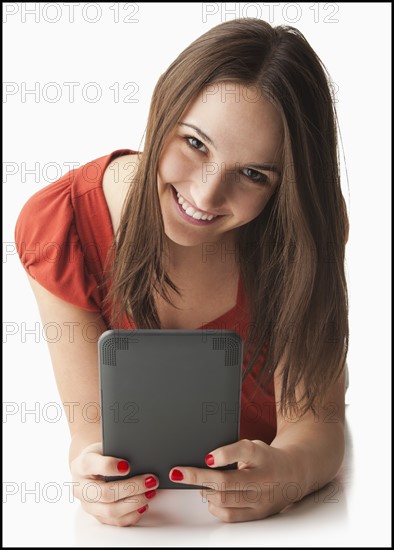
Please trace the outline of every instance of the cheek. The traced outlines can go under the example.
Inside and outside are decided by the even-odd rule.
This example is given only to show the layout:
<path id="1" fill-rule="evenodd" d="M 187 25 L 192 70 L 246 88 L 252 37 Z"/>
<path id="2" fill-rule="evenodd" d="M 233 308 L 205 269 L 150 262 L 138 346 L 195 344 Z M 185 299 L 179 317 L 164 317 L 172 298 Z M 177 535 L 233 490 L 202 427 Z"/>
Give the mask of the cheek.
<path id="1" fill-rule="evenodd" d="M 251 221 L 260 215 L 260 214 L 264 209 L 269 200 L 271 193 L 266 193 L 262 195 L 257 197 L 240 198 L 234 203 L 239 205 L 237 208 L 240 216 L 246 221 Z"/>
<path id="2" fill-rule="evenodd" d="M 189 181 L 198 176 L 201 178 L 201 164 L 192 161 L 190 157 L 180 146 L 170 145 L 165 151 L 159 164 L 159 175 L 160 179 L 163 184 Z"/>

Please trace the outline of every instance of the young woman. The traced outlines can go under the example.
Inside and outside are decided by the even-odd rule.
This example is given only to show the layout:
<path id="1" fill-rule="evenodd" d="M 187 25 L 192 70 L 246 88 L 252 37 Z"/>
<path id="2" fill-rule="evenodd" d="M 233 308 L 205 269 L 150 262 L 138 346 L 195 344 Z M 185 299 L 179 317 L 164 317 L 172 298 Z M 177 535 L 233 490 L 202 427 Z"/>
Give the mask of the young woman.
<path id="1" fill-rule="evenodd" d="M 99 403 L 97 339 L 107 328 L 236 329 L 244 339 L 241 440 L 211 452 L 206 459 L 208 470 L 180 465 L 169 472 L 172 480 L 211 487 L 203 490 L 211 513 L 225 522 L 256 520 L 274 514 L 332 480 L 341 465 L 344 452 L 344 384 L 348 334 L 347 295 L 344 271 L 344 253 L 348 227 L 337 162 L 336 117 L 325 68 L 300 31 L 290 27 L 273 27 L 257 18 L 225 22 L 207 32 L 186 48 L 159 79 L 152 98 L 143 152 L 124 149 L 92 161 L 36 193 L 25 205 L 16 224 L 16 246 L 38 302 L 43 323 L 55 322 L 64 328 L 59 342 L 48 344 L 62 402 L 75 404 L 66 408 L 71 435 L 70 464 L 76 494 L 85 510 L 102 522 L 122 526 L 138 524 L 161 483 L 152 473 L 106 484 L 104 476 L 132 474 L 133 465 L 119 458 L 102 456 L 100 419 L 94 422 L 83 413 L 89 403 Z M 89 501 L 84 485 L 96 483 L 99 497 Z M 237 462 L 238 470 L 224 471 L 215 468 Z"/>

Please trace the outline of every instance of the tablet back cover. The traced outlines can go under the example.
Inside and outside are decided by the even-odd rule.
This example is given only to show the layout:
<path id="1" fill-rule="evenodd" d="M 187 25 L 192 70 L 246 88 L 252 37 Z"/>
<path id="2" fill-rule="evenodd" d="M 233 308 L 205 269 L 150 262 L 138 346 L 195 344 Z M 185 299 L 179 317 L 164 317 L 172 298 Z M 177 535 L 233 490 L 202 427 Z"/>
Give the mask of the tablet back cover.
<path id="1" fill-rule="evenodd" d="M 160 481 L 159 488 L 198 488 L 190 485 L 172 482 L 169 478 L 169 470 L 175 466 L 191 466 L 206 468 L 205 456 L 216 448 L 238 441 L 239 436 L 243 343 L 239 334 L 229 330 L 113 330 L 104 332 L 99 339 L 99 351 L 103 454 L 127 460 L 131 465 L 130 477 L 141 474 L 150 473 L 156 474 Z M 116 476 L 107 480 L 122 479 L 126 476 Z"/>

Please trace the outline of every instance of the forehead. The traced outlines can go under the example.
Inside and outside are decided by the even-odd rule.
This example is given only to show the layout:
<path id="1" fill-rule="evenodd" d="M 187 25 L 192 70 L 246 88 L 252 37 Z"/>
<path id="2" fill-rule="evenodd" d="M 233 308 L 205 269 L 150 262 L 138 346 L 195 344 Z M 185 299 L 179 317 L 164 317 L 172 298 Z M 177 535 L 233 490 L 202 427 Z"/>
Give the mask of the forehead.
<path id="1" fill-rule="evenodd" d="M 282 125 L 280 116 L 272 103 L 267 100 L 255 86 L 245 86 L 237 83 L 225 82 L 210 85 L 204 88 L 192 102 L 180 121 L 190 123 L 196 126 L 211 138 L 215 144 L 218 151 L 235 155 L 247 155 L 249 160 L 265 162 L 273 161 L 282 144 Z"/>

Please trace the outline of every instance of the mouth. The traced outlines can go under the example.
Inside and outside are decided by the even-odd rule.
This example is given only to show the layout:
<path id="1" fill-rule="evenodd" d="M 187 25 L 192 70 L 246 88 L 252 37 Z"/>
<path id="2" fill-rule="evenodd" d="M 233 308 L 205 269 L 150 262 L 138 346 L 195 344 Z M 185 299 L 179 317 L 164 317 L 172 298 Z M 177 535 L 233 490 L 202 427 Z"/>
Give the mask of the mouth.
<path id="1" fill-rule="evenodd" d="M 182 205 L 179 203 L 177 194 L 178 194 L 177 190 L 171 185 L 171 189 L 177 213 L 186 221 L 193 225 L 197 225 L 202 226 L 207 225 L 211 225 L 218 222 L 220 219 L 226 217 L 223 215 L 217 215 L 211 218 L 212 215 L 209 215 L 198 210 L 191 206 L 184 199 Z M 183 209 L 183 204 L 187 206 L 186 211 L 184 207 Z M 202 220 L 202 217 L 207 218 Z"/>

